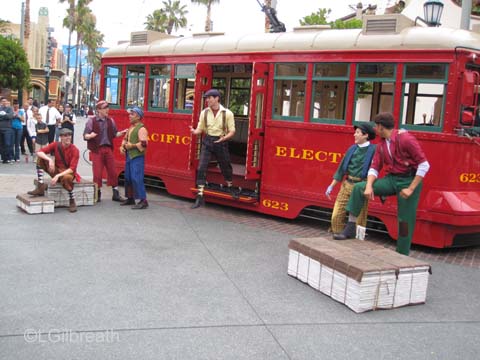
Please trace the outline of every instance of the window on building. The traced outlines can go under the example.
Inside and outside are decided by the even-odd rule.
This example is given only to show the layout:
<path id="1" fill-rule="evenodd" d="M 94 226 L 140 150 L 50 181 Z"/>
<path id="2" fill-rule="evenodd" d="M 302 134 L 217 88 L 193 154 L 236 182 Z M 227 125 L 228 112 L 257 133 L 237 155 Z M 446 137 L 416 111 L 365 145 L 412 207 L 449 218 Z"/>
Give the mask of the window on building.
<path id="1" fill-rule="evenodd" d="M 380 112 L 392 112 L 394 100 L 394 88 L 396 67 L 395 64 L 383 63 L 366 63 L 357 65 L 356 87 L 355 110 L 354 121 L 372 121 L 376 114 Z"/>
<path id="2" fill-rule="evenodd" d="M 345 119 L 345 114 L 349 73 L 349 64 L 341 64 L 325 63 L 323 64 L 315 64 L 313 79 L 313 85 L 312 118 L 312 122 L 335 123 L 344 123 Z"/>
<path id="3" fill-rule="evenodd" d="M 421 125 L 423 130 L 438 130 L 442 125 L 442 117 L 447 84 L 448 67 L 444 64 L 405 64 L 403 83 L 403 101 L 402 108 L 401 123 L 406 128 L 412 127 L 418 130 Z M 424 128 L 428 126 L 432 128 Z"/>
<path id="4" fill-rule="evenodd" d="M 307 64 L 291 63 L 281 63 L 275 65 L 275 85 L 273 107 L 273 118 L 295 121 L 303 121 L 305 100 L 306 74 Z"/>
<path id="5" fill-rule="evenodd" d="M 148 109 L 151 111 L 165 112 L 168 111 L 168 107 L 170 92 L 170 85 L 171 65 L 151 65 L 150 68 L 149 89 L 148 100 Z"/>
<path id="6" fill-rule="evenodd" d="M 121 77 L 122 73 L 121 66 L 106 66 L 105 71 L 105 100 L 114 108 L 120 108 Z"/>
<path id="7" fill-rule="evenodd" d="M 174 112 L 180 112 L 191 113 L 193 108 L 194 93 L 195 77 L 195 64 L 184 64 L 180 65 L 175 65 L 175 93 Z"/>
<path id="8" fill-rule="evenodd" d="M 127 107 L 136 106 L 143 107 L 144 101 L 145 75 L 145 65 L 128 65 L 127 68 L 126 81 L 127 85 L 126 90 L 126 101 L 125 103 Z"/>

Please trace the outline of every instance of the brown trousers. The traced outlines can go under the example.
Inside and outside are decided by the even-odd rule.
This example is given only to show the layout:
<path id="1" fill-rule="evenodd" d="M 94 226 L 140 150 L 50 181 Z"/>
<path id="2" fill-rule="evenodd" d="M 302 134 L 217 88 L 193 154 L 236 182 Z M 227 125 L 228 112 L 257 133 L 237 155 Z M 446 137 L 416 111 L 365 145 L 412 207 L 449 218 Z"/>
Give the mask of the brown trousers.
<path id="1" fill-rule="evenodd" d="M 59 177 L 59 181 L 62 185 L 64 189 L 70 192 L 73 191 L 74 186 L 73 182 L 74 178 L 74 174 L 72 173 L 73 174 L 69 174 Z M 43 159 L 39 158 L 37 160 L 37 166 L 39 167 L 49 174 L 52 178 L 56 175 L 64 171 L 66 169 L 60 169 L 56 167 L 54 171 L 50 173 L 49 166 L 49 162 Z"/>
<path id="2" fill-rule="evenodd" d="M 331 229 L 333 233 L 341 233 L 345 226 L 347 213 L 346 211 L 346 207 L 355 184 L 345 180 L 342 183 L 341 188 L 337 196 L 333 210 L 332 214 L 331 223 Z M 356 225 L 365 227 L 367 222 L 368 205 L 368 201 L 366 201 L 357 219 Z"/>

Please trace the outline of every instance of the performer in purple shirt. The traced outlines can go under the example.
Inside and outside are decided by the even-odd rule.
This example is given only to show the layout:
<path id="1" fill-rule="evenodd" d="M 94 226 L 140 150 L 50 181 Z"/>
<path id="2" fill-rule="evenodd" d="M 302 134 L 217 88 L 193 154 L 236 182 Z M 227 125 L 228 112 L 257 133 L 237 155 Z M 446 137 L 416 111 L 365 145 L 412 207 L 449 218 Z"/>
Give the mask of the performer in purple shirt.
<path id="1" fill-rule="evenodd" d="M 355 222 L 363 206 L 365 199 L 374 200 L 374 195 L 383 196 L 397 195 L 398 205 L 398 229 L 397 252 L 405 255 L 409 254 L 416 218 L 416 212 L 422 186 L 422 181 L 430 166 L 421 147 L 415 137 L 407 132 L 400 133 L 394 129 L 394 119 L 392 113 L 379 113 L 375 119 L 377 133 L 381 139 L 377 147 L 368 175 L 366 182 L 357 183 L 354 187 L 347 208 L 349 212 L 349 221 L 342 234 L 344 239 L 354 238 L 356 233 Z M 382 167 L 387 175 L 381 179 L 377 179 Z"/>

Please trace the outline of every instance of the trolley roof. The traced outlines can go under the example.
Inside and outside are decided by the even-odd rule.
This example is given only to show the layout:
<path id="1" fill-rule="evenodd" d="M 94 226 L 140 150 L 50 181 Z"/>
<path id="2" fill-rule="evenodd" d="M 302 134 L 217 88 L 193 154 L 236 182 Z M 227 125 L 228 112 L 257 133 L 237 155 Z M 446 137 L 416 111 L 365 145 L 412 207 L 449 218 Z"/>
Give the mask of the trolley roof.
<path id="1" fill-rule="evenodd" d="M 308 51 L 363 50 L 413 50 L 423 49 L 432 50 L 453 49 L 460 47 L 480 49 L 480 34 L 473 32 L 459 29 L 441 28 L 407 27 L 397 33 L 387 34 L 366 34 L 360 29 L 336 30 L 331 29 L 285 32 L 287 33 L 276 33 L 254 34 L 238 36 L 212 34 L 214 35 L 202 34 L 191 37 L 169 37 L 154 41 L 145 45 L 134 45 L 127 43 L 119 45 L 108 50 L 103 54 L 103 58 L 118 57 L 152 56 L 190 55 L 197 54 L 219 54 L 223 53 L 234 54 L 260 52 Z"/>

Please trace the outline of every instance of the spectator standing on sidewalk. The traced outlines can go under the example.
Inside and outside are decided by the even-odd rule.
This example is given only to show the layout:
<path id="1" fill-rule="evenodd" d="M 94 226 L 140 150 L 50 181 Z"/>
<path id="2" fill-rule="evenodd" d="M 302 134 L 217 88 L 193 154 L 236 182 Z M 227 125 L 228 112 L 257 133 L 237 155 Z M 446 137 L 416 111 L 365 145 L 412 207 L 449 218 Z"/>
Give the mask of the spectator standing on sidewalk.
<path id="1" fill-rule="evenodd" d="M 46 123 L 49 129 L 48 141 L 50 143 L 54 142 L 55 138 L 55 134 L 57 122 L 61 120 L 61 116 L 59 112 L 55 106 L 55 100 L 49 99 L 47 104 L 41 107 L 40 107 L 39 111 L 42 116 L 43 121 Z"/>
<path id="2" fill-rule="evenodd" d="M 69 196 L 69 211 L 73 213 L 77 211 L 77 206 L 76 206 L 73 181 L 78 176 L 76 172 L 79 159 L 79 150 L 71 143 L 72 133 L 70 129 L 61 129 L 59 134 L 60 138 L 60 142 L 54 142 L 40 149 L 37 153 L 37 163 L 36 167 L 37 173 L 37 185 L 35 189 L 27 193 L 32 196 L 43 196 L 47 186 L 44 182 L 44 170 L 51 176 L 51 184 L 54 185 L 59 181 L 68 192 Z M 54 153 L 53 159 L 46 154 Z"/>
<path id="3" fill-rule="evenodd" d="M 19 107 L 18 103 L 13 105 L 14 117 L 12 120 L 12 147 L 13 153 L 11 157 L 12 161 L 19 162 L 20 160 L 20 144 L 23 132 L 23 124 L 25 120 L 25 114 L 24 109 L 20 108 Z"/>
<path id="4" fill-rule="evenodd" d="M 26 140 L 30 156 L 33 156 L 34 152 L 34 149 L 31 137 L 29 133 L 27 125 L 30 118 L 33 118 L 32 108 L 33 104 L 33 98 L 30 97 L 23 107 L 25 114 L 25 120 L 23 124 L 21 143 L 21 151 L 22 155 L 26 155 L 25 142 Z"/>
<path id="5" fill-rule="evenodd" d="M 101 201 L 102 174 L 105 167 L 107 174 L 107 185 L 112 187 L 112 201 L 124 201 L 125 199 L 120 196 L 118 189 L 118 179 L 115 172 L 113 150 L 113 142 L 114 138 L 125 135 L 126 130 L 119 132 L 113 119 L 108 116 L 109 112 L 109 104 L 105 100 L 101 100 L 96 104 L 97 115 L 89 118 L 86 124 L 85 129 L 83 134 L 84 138 L 87 142 L 87 147 L 90 151 L 92 163 L 93 179 L 98 186 L 97 197 L 97 201 Z"/>
<path id="6" fill-rule="evenodd" d="M 14 116 L 13 110 L 8 104 L 8 100 L 4 97 L 0 97 L 0 151 L 3 164 L 9 163 L 14 159 L 10 159 L 11 154 L 12 140 L 12 120 Z"/>
<path id="7" fill-rule="evenodd" d="M 148 133 L 142 121 L 144 114 L 142 110 L 137 106 L 127 110 L 129 114 L 130 126 L 123 140 L 119 151 L 126 156 L 125 173 L 125 194 L 127 198 L 119 205 L 134 205 L 131 209 L 145 209 L 149 207 L 147 202 L 144 181 L 145 152 L 147 147 L 148 137 Z M 139 202 L 135 203 L 136 198 Z"/>
<path id="8" fill-rule="evenodd" d="M 67 103 L 65 106 L 65 110 L 62 115 L 62 118 L 61 127 L 70 129 L 72 132 L 72 142 L 73 144 L 74 134 L 74 127 L 76 123 L 76 116 L 73 112 L 73 107 L 71 104 Z"/>
<path id="9" fill-rule="evenodd" d="M 48 144 L 48 139 L 49 129 L 46 123 L 44 123 L 41 114 L 37 111 L 34 112 L 35 121 L 34 128 L 35 126 L 34 134 L 36 135 L 32 135 L 32 138 L 34 142 L 35 149 L 35 153 L 37 153 L 40 149 Z"/>

